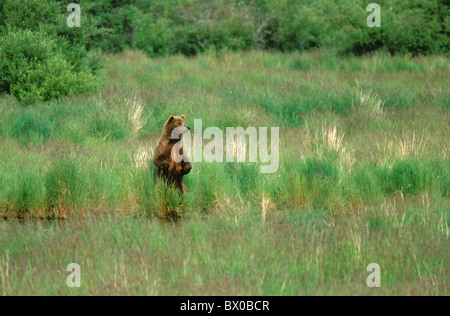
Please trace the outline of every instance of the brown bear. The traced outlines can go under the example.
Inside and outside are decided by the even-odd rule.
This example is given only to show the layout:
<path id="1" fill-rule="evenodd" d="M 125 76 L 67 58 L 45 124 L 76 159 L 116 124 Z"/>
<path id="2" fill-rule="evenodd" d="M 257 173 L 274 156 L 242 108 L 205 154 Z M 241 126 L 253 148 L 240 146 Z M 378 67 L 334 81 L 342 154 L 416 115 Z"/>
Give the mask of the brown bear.
<path id="1" fill-rule="evenodd" d="M 184 153 L 184 146 L 181 139 L 183 134 L 187 133 L 191 129 L 186 124 L 184 115 L 179 116 L 170 116 L 164 126 L 162 135 L 156 148 L 153 163 L 157 168 L 157 177 L 165 180 L 170 184 L 175 186 L 180 192 L 186 191 L 187 188 L 183 180 L 184 175 L 188 174 L 191 170 L 191 164 L 189 158 Z"/>

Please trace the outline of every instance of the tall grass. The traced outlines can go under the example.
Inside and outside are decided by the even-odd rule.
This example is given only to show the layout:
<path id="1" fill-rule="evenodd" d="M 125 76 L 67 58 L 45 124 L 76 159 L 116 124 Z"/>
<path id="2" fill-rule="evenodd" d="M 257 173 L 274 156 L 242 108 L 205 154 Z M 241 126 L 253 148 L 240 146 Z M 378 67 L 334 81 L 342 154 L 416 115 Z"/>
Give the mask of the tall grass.
<path id="1" fill-rule="evenodd" d="M 448 198 L 449 185 L 448 134 L 448 114 L 443 101 L 448 93 L 446 78 L 449 66 L 446 57 L 390 57 L 380 53 L 364 57 L 338 57 L 331 51 L 319 51 L 300 54 L 286 53 L 207 53 L 197 58 L 174 57 L 151 59 L 131 50 L 122 55 L 108 57 L 106 73 L 108 84 L 97 95 L 72 97 L 58 102 L 38 103 L 32 107 L 22 107 L 9 97 L 3 97 L 0 102 L 0 170 L 0 213 L 4 216 L 79 216 L 101 212 L 140 213 L 150 215 L 205 213 L 218 210 L 234 212 L 239 208 L 264 208 L 266 212 L 290 210 L 312 206 L 325 209 L 351 212 L 370 203 L 380 202 L 398 195 L 419 197 L 425 194 L 441 200 Z M 276 174 L 259 174 L 259 164 L 239 163 L 194 163 L 192 172 L 184 178 L 190 190 L 181 197 L 163 184 L 156 181 L 151 161 L 153 151 L 165 120 L 172 114 L 185 114 L 190 126 L 197 117 L 203 119 L 203 130 L 210 126 L 227 127 L 280 126 L 280 168 Z"/>
<path id="2" fill-rule="evenodd" d="M 450 183 L 448 95 L 448 59 L 444 57 L 391 57 L 381 54 L 363 57 L 337 57 L 333 52 L 317 51 L 303 54 L 245 53 L 208 53 L 196 58 L 174 57 L 151 59 L 138 52 L 107 57 L 106 85 L 99 94 L 74 96 L 60 101 L 24 107 L 8 96 L 0 97 L 0 216 L 9 220 L 0 222 L 0 295 L 49 294 L 134 294 L 227 295 L 402 294 L 448 295 L 448 219 Z M 280 168 L 275 174 L 259 174 L 259 163 L 216 163 L 194 162 L 192 171 L 184 178 L 189 190 L 182 195 L 162 181 L 158 181 L 151 160 L 163 126 L 169 115 L 184 115 L 192 128 L 194 119 L 203 119 L 203 127 L 280 127 Z M 66 266 L 72 262 L 80 263 L 82 271 L 82 288 L 70 290 L 66 285 Z M 382 289 L 368 289 L 365 283 L 367 265 L 374 262 L 382 267 Z M 18 221 L 16 218 L 67 218 L 55 222 Z M 179 221 L 161 223 L 159 218 L 179 219 Z"/>

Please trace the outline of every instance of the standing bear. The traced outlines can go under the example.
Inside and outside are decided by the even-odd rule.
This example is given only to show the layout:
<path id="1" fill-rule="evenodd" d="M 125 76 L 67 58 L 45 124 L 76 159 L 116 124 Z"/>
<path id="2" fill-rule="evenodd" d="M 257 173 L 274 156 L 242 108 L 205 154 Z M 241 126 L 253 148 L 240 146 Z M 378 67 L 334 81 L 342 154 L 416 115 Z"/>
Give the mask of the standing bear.
<path id="1" fill-rule="evenodd" d="M 175 186 L 180 192 L 186 191 L 187 187 L 183 181 L 183 177 L 191 171 L 191 164 L 189 158 L 184 153 L 184 145 L 182 141 L 182 135 L 188 132 L 190 129 L 186 124 L 184 115 L 179 116 L 170 116 L 164 126 L 162 135 L 156 148 L 153 163 L 157 168 L 157 177 L 165 180 L 171 185 Z"/>

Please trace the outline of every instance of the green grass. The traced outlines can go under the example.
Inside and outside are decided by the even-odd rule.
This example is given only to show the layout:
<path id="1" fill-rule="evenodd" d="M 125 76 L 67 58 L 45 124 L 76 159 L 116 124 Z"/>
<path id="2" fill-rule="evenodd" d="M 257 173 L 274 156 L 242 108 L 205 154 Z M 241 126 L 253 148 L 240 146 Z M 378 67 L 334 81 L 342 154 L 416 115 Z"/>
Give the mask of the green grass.
<path id="1" fill-rule="evenodd" d="M 449 69 L 447 58 L 437 56 L 425 57 L 392 57 L 379 53 L 372 56 L 339 58 L 331 52 L 319 51 L 300 54 L 250 53 L 206 54 L 196 58 L 174 57 L 151 59 L 139 53 L 131 51 L 121 55 L 106 57 L 106 86 L 97 95 L 70 97 L 57 102 L 39 103 L 25 107 L 8 97 L 0 99 L 0 140 L 3 150 L 0 155 L 0 163 L 5 177 L 17 177 L 19 182 L 4 185 L 0 190 L 0 213 L 7 216 L 30 214 L 36 216 L 66 216 L 73 213 L 86 214 L 103 210 L 157 214 L 161 212 L 160 195 L 149 173 L 151 155 L 165 121 L 171 114 L 185 114 L 190 125 L 195 118 L 203 118 L 203 127 L 252 126 L 281 126 L 281 166 L 276 175 L 259 175 L 256 165 L 234 167 L 227 164 L 216 164 L 211 168 L 204 163 L 194 164 L 193 172 L 186 179 L 191 191 L 184 200 L 175 203 L 180 212 L 207 212 L 219 209 L 236 199 L 249 207 L 260 205 L 263 197 L 269 198 L 276 209 L 282 210 L 311 205 L 352 212 L 353 207 L 369 201 L 387 199 L 399 192 L 412 195 L 440 193 L 448 197 L 449 185 L 448 135 L 449 129 L 448 119 L 446 74 Z M 30 183 L 23 185 L 19 172 L 33 175 L 38 194 L 22 190 L 33 190 Z M 19 206 L 17 200 L 23 195 L 31 197 L 27 207 Z M 60 160 L 71 160 L 69 164 L 60 166 L 55 172 Z M 82 178 L 82 183 L 67 184 L 67 174 L 71 182 Z M 79 165 L 79 170 L 74 173 L 70 165 Z"/>
<path id="2" fill-rule="evenodd" d="M 93 217 L 83 220 L 70 219 L 60 223 L 36 222 L 0 222 L 0 238 L 9 241 L 0 243 L 0 250 L 3 255 L 0 260 L 0 294 L 5 295 L 254 295 L 447 295 L 449 291 L 448 278 L 448 216 L 444 215 L 445 207 L 438 204 L 423 205 L 415 200 L 409 200 L 399 208 L 396 201 L 387 202 L 382 208 L 375 206 L 350 215 L 332 214 L 320 209 L 306 209 L 272 214 L 264 218 L 259 210 L 237 209 L 234 216 L 217 212 L 205 218 L 192 217 L 177 223 L 164 223 L 154 220 L 121 216 Z M 81 288 L 67 288 L 66 283 L 66 268 L 72 262 L 81 266 Z M 371 263 L 379 263 L 381 270 L 381 288 L 373 289 L 367 287 L 366 280 L 369 274 L 365 268 Z"/>
<path id="3" fill-rule="evenodd" d="M 375 55 L 362 57 L 339 57 L 328 51 L 315 51 L 301 54 L 261 52 L 206 54 L 193 58 L 179 56 L 151 59 L 138 52 L 130 51 L 120 55 L 105 57 L 105 86 L 98 94 L 74 96 L 56 101 L 23 106 L 7 95 L 0 98 L 0 216 L 8 218 L 68 218 L 65 224 L 43 234 L 35 224 L 18 225 L 2 222 L 0 236 L 1 294 L 39 293 L 44 294 L 140 294 L 449 294 L 447 268 L 449 191 L 450 185 L 448 87 L 449 58 L 439 56 L 419 57 Z M 184 178 L 189 190 L 183 197 L 156 180 L 151 158 L 163 126 L 169 115 L 186 115 L 187 124 L 193 126 L 193 119 L 203 119 L 203 127 L 280 127 L 280 168 L 275 174 L 261 174 L 257 163 L 193 163 L 192 172 Z M 77 260 L 92 276 L 81 290 L 69 290 L 59 281 L 67 264 Z M 383 289 L 370 291 L 364 286 L 365 268 L 372 261 L 384 266 Z M 162 225 L 155 218 L 176 215 L 183 217 L 175 225 Z M 6 265 L 20 267 L 6 276 Z M 33 264 L 38 264 L 41 273 L 32 275 Z M 37 261 L 50 253 L 52 258 L 44 263 Z M 137 272 L 131 271 L 134 264 L 143 268 Z M 48 271 L 59 271 L 47 279 Z"/>

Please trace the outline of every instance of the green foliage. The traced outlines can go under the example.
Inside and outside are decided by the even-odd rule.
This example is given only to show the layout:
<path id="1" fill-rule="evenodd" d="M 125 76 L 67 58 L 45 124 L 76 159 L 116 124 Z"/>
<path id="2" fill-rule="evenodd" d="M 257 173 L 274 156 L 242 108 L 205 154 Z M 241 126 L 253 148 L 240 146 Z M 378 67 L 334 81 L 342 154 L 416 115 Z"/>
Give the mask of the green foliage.
<path id="1" fill-rule="evenodd" d="M 144 15 L 136 20 L 136 34 L 134 38 L 134 43 L 135 47 L 143 51 L 152 57 L 164 55 L 168 55 L 173 48 L 172 45 L 174 38 L 173 32 L 168 26 L 168 20 L 162 18 L 154 23 L 150 15 Z"/>
<path id="2" fill-rule="evenodd" d="M 444 0 L 428 0 L 424 1 L 410 0 L 380 0 L 381 12 L 381 28 L 368 28 L 366 21 L 369 14 L 366 10 L 368 3 L 362 0 L 352 0 L 338 1 L 328 0 L 280 1 L 276 0 L 242 1 L 229 0 L 195 1 L 176 0 L 166 1 L 157 0 L 149 2 L 138 0 L 117 1 L 103 0 L 81 2 L 88 14 L 99 19 L 101 25 L 110 30 L 108 40 L 100 41 L 95 45 L 113 53 L 128 47 L 140 48 L 151 56 L 165 55 L 169 53 L 194 55 L 213 47 L 218 51 L 223 49 L 236 50 L 243 50 L 251 48 L 261 48 L 288 51 L 305 50 L 318 47 L 332 47 L 341 53 L 366 54 L 380 49 L 392 53 L 430 54 L 447 53 L 449 48 L 448 34 L 449 22 L 449 8 Z M 309 65 L 299 61 L 294 67 L 304 70 Z"/>
<path id="3" fill-rule="evenodd" d="M 31 103 L 56 99 L 62 96 L 95 91 L 98 87 L 99 83 L 96 73 L 98 62 L 95 58 L 87 56 L 87 49 L 90 44 L 90 38 L 97 31 L 87 18 L 83 28 L 69 28 L 66 24 L 64 9 L 64 4 L 47 0 L 43 1 L 31 0 L 22 1 L 12 0 L 1 0 L 2 14 L 6 17 L 0 21 L 0 93 L 7 93 L 15 96 L 20 100 L 26 103 Z"/>
<path id="4" fill-rule="evenodd" d="M 238 51 L 259 48 L 287 51 L 301 51 L 319 47 L 333 48 L 338 54 L 352 54 L 359 55 L 380 50 L 394 54 L 447 54 L 449 50 L 448 30 L 449 26 L 449 9 L 444 0 L 429 0 L 425 1 L 409 0 L 381 1 L 382 15 L 382 28 L 369 28 L 366 24 L 367 13 L 365 1 L 359 0 L 334 1 L 330 0 L 280 1 L 270 0 L 252 1 L 216 0 L 207 2 L 178 0 L 149 2 L 138 0 L 114 1 L 107 0 L 79 1 L 82 8 L 82 28 L 69 28 L 66 24 L 66 3 L 47 0 L 0 0 L 0 93 L 10 94 L 27 103 L 57 99 L 63 96 L 97 91 L 100 83 L 98 74 L 99 60 L 94 54 L 87 54 L 90 49 L 97 48 L 111 52 L 119 52 L 129 48 L 137 48 L 154 57 L 172 54 L 194 55 L 211 50 L 218 54 L 225 49 Z M 282 105 L 277 114 L 293 126 L 299 123 L 301 115 L 310 111 L 308 105 L 298 107 L 295 100 Z M 310 71 L 318 62 L 303 56 L 292 60 L 288 68 L 302 71 Z M 400 60 L 396 62 L 389 61 L 382 69 L 389 71 L 398 70 L 413 71 L 413 64 Z M 349 106 L 334 98 L 330 104 L 339 114 Z M 336 56 L 329 55 L 329 64 L 336 68 Z M 352 69 L 359 70 L 361 65 L 353 64 Z M 384 105 L 390 106 L 388 99 Z"/>
<path id="5" fill-rule="evenodd" d="M 94 1 L 86 0 L 80 0 L 79 2 L 82 9 L 83 23 L 85 23 L 86 18 L 90 18 L 102 27 L 100 33 L 95 33 L 93 39 L 90 43 L 90 46 L 111 52 L 119 52 L 132 45 L 135 31 L 133 24 L 139 9 L 135 5 L 140 1 L 132 0 L 117 1 L 105 0 L 98 0 Z"/>

